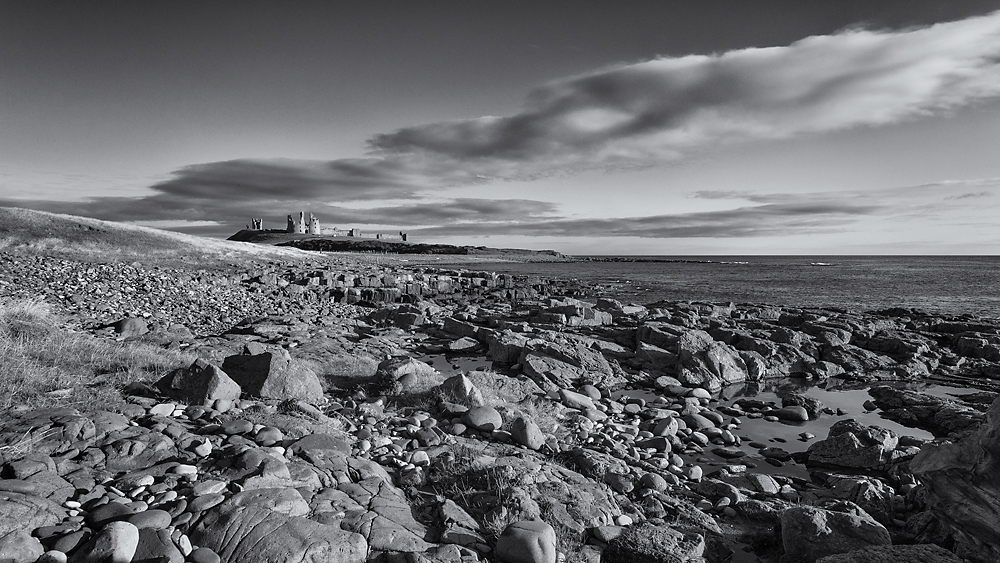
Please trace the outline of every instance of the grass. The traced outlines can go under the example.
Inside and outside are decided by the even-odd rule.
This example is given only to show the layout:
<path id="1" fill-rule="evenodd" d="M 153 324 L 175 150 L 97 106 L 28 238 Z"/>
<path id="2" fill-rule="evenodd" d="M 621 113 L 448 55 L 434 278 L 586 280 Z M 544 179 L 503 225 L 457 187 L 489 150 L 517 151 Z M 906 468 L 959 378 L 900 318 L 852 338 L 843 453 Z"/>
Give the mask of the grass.
<path id="1" fill-rule="evenodd" d="M 301 259 L 309 257 L 309 253 L 300 250 L 214 239 L 135 225 L 25 209 L 0 207 L 0 250 L 18 249 L 30 252 L 86 259 L 100 262 L 141 260 L 147 264 L 159 261 L 201 264 L 210 259 Z"/>
<path id="2" fill-rule="evenodd" d="M 145 343 L 111 341 L 65 330 L 47 305 L 38 301 L 0 301 L 0 408 L 6 409 L 16 405 L 25 405 L 32 408 L 45 406 L 110 405 L 121 402 L 120 388 L 132 381 L 148 381 L 157 379 L 172 369 L 190 364 L 195 358 L 190 354 L 167 350 Z"/>

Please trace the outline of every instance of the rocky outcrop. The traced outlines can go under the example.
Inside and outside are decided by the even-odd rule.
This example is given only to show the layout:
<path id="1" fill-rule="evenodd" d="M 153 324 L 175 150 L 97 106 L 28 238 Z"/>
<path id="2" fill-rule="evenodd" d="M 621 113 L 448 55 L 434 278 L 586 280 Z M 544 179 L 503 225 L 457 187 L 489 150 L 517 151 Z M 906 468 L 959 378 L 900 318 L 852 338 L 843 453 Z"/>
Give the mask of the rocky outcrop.
<path id="1" fill-rule="evenodd" d="M 274 399 L 295 399 L 313 403 L 321 403 L 323 399 L 323 390 L 317 375 L 310 369 L 299 362 L 293 360 L 286 349 L 272 349 L 253 354 L 247 353 L 227 357 L 222 366 L 224 371 L 250 396 Z"/>
<path id="2" fill-rule="evenodd" d="M 849 552 L 866 547 L 891 545 L 890 532 L 858 506 L 846 501 L 828 504 L 824 508 L 813 506 L 800 506 L 787 509 L 781 513 L 781 535 L 785 558 L 790 561 L 799 561 L 805 563 L 812 563 L 822 557 L 834 554 Z"/>
<path id="3" fill-rule="evenodd" d="M 925 502 L 928 508 L 939 520 L 954 540 L 956 554 L 978 562 L 995 561 L 1000 555 L 1000 399 L 990 407 L 983 426 L 959 442 L 926 445 L 910 464 L 912 471 L 923 481 Z"/>
<path id="4" fill-rule="evenodd" d="M 883 470 L 900 457 L 895 451 L 900 439 L 891 431 L 875 426 L 866 426 L 851 419 L 836 422 L 830 429 L 828 438 L 811 445 L 808 450 L 810 464 L 863 469 Z"/>

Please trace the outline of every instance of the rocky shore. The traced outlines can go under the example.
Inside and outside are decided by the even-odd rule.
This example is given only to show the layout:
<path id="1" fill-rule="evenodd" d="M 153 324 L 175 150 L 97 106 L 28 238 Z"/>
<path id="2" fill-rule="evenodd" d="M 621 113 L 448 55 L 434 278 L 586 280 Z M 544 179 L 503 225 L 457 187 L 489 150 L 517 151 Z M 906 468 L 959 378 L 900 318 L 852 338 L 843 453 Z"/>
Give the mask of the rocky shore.
<path id="1" fill-rule="evenodd" d="M 112 404 L 74 404 L 73 389 L 54 390 L 46 405 L 10 404 L 0 419 L 0 559 L 21 562 L 444 562 L 714 562 L 994 561 L 999 554 L 1000 410 L 993 381 L 1000 376 L 1000 320 L 935 316 L 908 310 L 865 312 L 742 304 L 686 303 L 624 304 L 573 282 L 442 268 L 391 266 L 343 258 L 174 267 L 80 260 L 3 250 L 0 254 L 0 302 L 35 299 L 51 304 L 67 330 L 106 340 L 183 352 L 190 361 L 154 378 L 130 382 Z M 856 405 L 824 405 L 809 386 L 866 389 L 867 399 Z M 969 390 L 950 393 L 926 392 L 929 381 Z"/>

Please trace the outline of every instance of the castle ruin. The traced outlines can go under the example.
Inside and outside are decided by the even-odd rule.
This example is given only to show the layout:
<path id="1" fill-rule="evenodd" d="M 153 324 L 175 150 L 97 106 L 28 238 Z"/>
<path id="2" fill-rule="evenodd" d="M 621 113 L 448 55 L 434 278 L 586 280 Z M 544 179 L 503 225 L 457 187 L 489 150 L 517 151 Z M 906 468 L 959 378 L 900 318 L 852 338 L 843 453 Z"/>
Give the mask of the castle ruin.
<path id="1" fill-rule="evenodd" d="M 284 232 L 291 234 L 300 234 L 319 235 L 337 237 L 344 236 L 358 238 L 366 238 L 397 242 L 407 242 L 407 234 L 403 232 L 396 234 L 375 233 L 371 234 L 363 234 L 359 228 L 341 229 L 334 227 L 322 227 L 319 219 L 310 212 L 307 219 L 305 212 L 300 211 L 296 220 L 292 215 L 287 215 L 287 224 Z M 247 230 L 262 230 L 262 219 L 251 218 L 251 223 L 247 226 Z"/>

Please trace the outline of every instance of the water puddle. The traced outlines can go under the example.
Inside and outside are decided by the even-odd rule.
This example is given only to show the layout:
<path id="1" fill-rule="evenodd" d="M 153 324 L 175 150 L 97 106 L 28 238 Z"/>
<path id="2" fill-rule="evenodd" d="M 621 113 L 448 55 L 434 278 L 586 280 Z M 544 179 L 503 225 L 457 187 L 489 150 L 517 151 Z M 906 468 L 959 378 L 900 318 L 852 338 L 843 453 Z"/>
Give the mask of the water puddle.
<path id="1" fill-rule="evenodd" d="M 821 414 L 818 419 L 799 423 L 766 421 L 762 418 L 739 417 L 741 423 L 735 433 L 742 441 L 741 449 L 749 454 L 736 460 L 728 460 L 712 453 L 712 444 L 702 453 L 681 456 L 688 462 L 697 462 L 710 472 L 712 467 L 722 467 L 733 464 L 752 464 L 754 472 L 802 478 L 809 478 L 805 466 L 789 461 L 782 467 L 773 467 L 747 443 L 756 442 L 772 447 L 779 447 L 791 453 L 806 451 L 812 443 L 826 438 L 832 425 L 841 420 L 852 419 L 866 425 L 873 425 L 888 429 L 901 436 L 910 436 L 926 440 L 934 438 L 929 431 L 904 426 L 880 416 L 879 410 L 868 411 L 862 405 L 872 397 L 867 393 L 870 386 L 858 387 L 838 386 L 832 381 L 822 387 L 797 379 L 770 382 L 764 385 L 746 384 L 723 389 L 718 396 L 718 406 L 732 406 L 737 400 L 745 398 L 771 403 L 776 407 L 781 407 L 781 395 L 794 391 L 821 401 L 824 407 L 845 411 L 844 415 Z M 968 389 L 925 383 L 898 385 L 898 386 L 940 397 L 949 397 L 970 392 Z M 621 391 L 613 395 L 615 399 L 641 398 L 650 403 L 662 396 L 654 391 L 638 389 Z M 806 440 L 799 436 L 806 431 L 816 437 Z M 727 422 L 734 417 L 725 416 Z"/>

